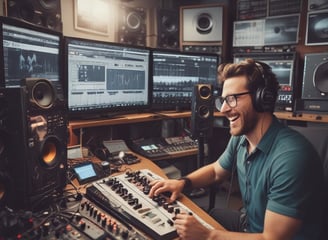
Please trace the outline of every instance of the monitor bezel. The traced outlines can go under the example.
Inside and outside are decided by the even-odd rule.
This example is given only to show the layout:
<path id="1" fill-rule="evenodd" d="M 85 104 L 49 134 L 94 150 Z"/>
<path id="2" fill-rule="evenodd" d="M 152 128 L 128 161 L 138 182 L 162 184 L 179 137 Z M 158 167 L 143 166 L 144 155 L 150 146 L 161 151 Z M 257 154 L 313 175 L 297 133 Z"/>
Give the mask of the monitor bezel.
<path id="1" fill-rule="evenodd" d="M 152 51 L 152 79 L 151 77 L 152 85 L 152 99 L 151 110 L 154 111 L 161 111 L 159 110 L 168 111 L 177 111 L 175 112 L 184 111 L 189 111 L 191 110 L 191 106 L 192 98 L 189 99 L 191 100 L 187 103 L 176 103 L 178 104 L 171 103 L 163 105 L 164 104 L 155 104 L 154 101 L 154 88 L 153 90 L 154 84 L 154 53 L 160 53 L 176 55 L 193 56 L 212 56 L 216 58 L 217 60 L 217 67 L 219 66 L 220 62 L 220 55 L 216 53 L 208 52 L 197 52 L 189 51 L 191 52 L 176 50 L 178 49 L 169 49 L 157 48 L 153 48 Z M 216 93 L 219 86 L 218 85 L 217 79 L 216 78 L 214 85 L 213 83 L 214 94 Z M 191 88 L 191 92 L 192 94 L 192 90 Z"/>
<path id="2" fill-rule="evenodd" d="M 114 42 L 97 40 L 78 37 L 68 36 L 64 36 L 63 40 L 64 58 L 64 71 L 65 85 L 64 85 L 67 102 L 68 108 L 68 116 L 70 120 L 88 119 L 111 118 L 124 114 L 138 113 L 143 112 L 150 109 L 152 101 L 152 95 L 151 88 L 152 90 L 151 79 L 151 65 L 152 67 L 151 58 L 151 48 L 120 43 Z M 69 100 L 69 96 L 68 59 L 69 43 L 73 41 L 79 41 L 91 44 L 100 44 L 112 46 L 142 50 L 149 51 L 148 71 L 148 75 L 147 88 L 148 86 L 147 96 L 148 102 L 142 105 L 132 106 L 115 106 L 99 108 L 88 109 L 84 109 L 73 111 L 70 107 Z"/>
<path id="3" fill-rule="evenodd" d="M 59 78 L 58 81 L 62 88 L 64 88 L 64 82 L 63 75 L 64 69 L 62 64 L 61 64 L 63 60 L 63 35 L 61 32 L 51 29 L 30 23 L 20 19 L 12 18 L 8 17 L 0 16 L 0 40 L 2 44 L 3 42 L 3 25 L 5 24 L 20 28 L 21 28 L 38 32 L 46 34 L 52 35 L 59 38 L 58 55 L 58 74 Z M 0 54 L 0 87 L 6 88 L 5 70 L 4 67 L 4 54 L 3 47 L 2 45 L 2 50 Z"/>

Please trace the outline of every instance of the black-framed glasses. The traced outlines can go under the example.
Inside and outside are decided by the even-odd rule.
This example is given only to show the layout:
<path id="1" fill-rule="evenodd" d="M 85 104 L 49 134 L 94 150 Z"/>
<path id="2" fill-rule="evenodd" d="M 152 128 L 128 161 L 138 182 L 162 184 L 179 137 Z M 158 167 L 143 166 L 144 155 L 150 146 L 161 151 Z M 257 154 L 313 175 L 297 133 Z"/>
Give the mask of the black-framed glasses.
<path id="1" fill-rule="evenodd" d="M 237 101 L 238 97 L 244 95 L 253 93 L 249 91 L 245 92 L 239 93 L 228 95 L 225 97 L 220 96 L 215 99 L 215 107 L 220 111 L 224 102 L 226 102 L 230 108 L 235 108 L 237 105 Z"/>

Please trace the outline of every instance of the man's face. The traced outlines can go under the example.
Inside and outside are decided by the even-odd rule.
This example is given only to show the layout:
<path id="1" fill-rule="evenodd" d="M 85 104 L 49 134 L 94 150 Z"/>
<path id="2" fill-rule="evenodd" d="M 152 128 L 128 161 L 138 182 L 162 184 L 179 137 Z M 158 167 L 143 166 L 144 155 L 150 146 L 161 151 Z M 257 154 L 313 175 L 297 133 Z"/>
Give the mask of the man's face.
<path id="1" fill-rule="evenodd" d="M 255 127 L 258 120 L 258 114 L 255 110 L 252 103 L 252 97 L 251 92 L 250 94 L 246 94 L 235 97 L 236 101 L 236 106 L 234 107 L 229 106 L 225 100 L 221 108 L 221 112 L 225 115 L 230 122 L 230 134 L 236 136 L 245 134 L 246 135 L 253 131 Z M 249 91 L 246 86 L 247 86 L 247 80 L 245 76 L 239 76 L 237 77 L 233 77 L 226 80 L 225 81 L 223 86 L 222 97 L 226 97 L 232 95 Z"/>

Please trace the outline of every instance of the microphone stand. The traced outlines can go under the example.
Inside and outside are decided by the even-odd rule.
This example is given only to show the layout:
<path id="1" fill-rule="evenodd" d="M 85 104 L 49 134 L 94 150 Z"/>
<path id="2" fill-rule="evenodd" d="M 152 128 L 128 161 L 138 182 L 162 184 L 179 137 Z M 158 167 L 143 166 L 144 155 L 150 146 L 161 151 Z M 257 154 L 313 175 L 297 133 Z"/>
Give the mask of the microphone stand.
<path id="1" fill-rule="evenodd" d="M 203 166 L 204 166 L 205 150 L 205 134 L 202 132 L 199 133 L 198 142 L 198 146 L 197 163 L 197 169 L 198 169 Z M 190 197 L 200 197 L 206 194 L 206 190 L 203 188 L 196 188 L 198 189 L 193 189 L 189 194 Z"/>

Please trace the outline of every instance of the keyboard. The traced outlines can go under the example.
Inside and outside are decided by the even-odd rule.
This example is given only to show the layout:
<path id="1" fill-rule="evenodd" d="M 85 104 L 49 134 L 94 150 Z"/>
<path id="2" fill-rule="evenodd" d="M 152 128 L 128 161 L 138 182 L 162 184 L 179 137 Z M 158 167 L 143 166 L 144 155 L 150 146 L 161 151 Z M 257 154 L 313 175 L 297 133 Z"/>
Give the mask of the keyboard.
<path id="1" fill-rule="evenodd" d="M 198 150 L 198 142 L 192 139 L 188 136 L 180 136 L 176 137 L 161 138 L 161 137 L 145 139 L 140 139 L 134 140 L 129 143 L 129 147 L 135 152 L 151 160 L 160 158 L 164 158 L 188 152 L 191 154 L 196 154 Z"/>

